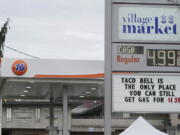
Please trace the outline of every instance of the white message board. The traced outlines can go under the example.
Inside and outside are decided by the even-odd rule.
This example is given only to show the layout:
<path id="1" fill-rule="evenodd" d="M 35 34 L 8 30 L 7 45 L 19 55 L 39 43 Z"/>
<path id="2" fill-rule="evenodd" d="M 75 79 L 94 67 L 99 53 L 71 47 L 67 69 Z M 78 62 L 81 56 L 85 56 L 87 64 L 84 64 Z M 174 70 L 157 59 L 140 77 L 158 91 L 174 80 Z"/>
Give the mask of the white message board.
<path id="1" fill-rule="evenodd" d="M 161 73 L 155 74 L 146 74 L 131 73 L 127 74 L 113 74 L 112 77 L 112 111 L 115 112 L 164 112 L 162 113 L 168 112 L 166 113 L 173 112 L 180 112 L 180 76 L 177 75 L 179 74 L 159 74 Z"/>
<path id="2" fill-rule="evenodd" d="M 121 41 L 126 42 L 167 42 L 173 43 L 176 42 L 180 42 L 180 11 L 178 7 L 177 6 L 153 5 L 138 5 L 114 4 L 113 7 L 113 42 L 117 42 Z"/>

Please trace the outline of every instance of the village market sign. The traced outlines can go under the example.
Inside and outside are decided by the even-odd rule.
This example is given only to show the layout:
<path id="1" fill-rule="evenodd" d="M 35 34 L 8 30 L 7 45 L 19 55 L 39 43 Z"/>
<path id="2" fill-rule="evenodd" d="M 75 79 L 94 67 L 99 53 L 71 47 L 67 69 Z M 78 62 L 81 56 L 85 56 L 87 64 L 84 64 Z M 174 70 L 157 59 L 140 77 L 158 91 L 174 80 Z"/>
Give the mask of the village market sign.
<path id="1" fill-rule="evenodd" d="M 180 30 L 179 26 L 180 22 L 180 11 L 177 7 L 173 6 L 168 6 L 142 5 L 144 6 L 138 5 L 125 5 L 117 4 L 115 5 L 114 6 L 113 11 L 115 15 L 113 19 L 113 42 L 124 41 L 129 42 L 133 41 L 137 41 L 144 42 L 144 41 L 165 42 L 171 43 L 178 42 L 180 41 Z"/>

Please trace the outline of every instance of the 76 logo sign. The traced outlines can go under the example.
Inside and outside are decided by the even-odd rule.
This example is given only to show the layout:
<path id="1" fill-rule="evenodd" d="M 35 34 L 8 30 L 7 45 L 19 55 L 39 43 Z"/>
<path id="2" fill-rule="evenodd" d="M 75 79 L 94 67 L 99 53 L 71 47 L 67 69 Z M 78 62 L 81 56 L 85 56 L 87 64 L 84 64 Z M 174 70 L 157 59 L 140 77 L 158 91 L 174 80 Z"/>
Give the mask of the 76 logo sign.
<path id="1" fill-rule="evenodd" d="M 22 75 L 26 73 L 27 69 L 27 64 L 22 60 L 17 60 L 13 63 L 12 68 L 12 70 L 14 74 L 18 75 Z"/>
<path id="2" fill-rule="evenodd" d="M 16 71 L 23 71 L 25 69 L 24 64 L 16 64 Z"/>

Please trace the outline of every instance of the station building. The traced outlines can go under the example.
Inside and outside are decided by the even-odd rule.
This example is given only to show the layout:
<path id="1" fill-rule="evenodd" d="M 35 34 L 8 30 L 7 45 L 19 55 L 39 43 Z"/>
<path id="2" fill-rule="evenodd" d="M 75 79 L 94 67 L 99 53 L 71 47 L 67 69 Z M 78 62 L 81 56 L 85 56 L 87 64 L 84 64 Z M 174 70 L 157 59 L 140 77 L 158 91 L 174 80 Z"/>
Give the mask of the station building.
<path id="1" fill-rule="evenodd" d="M 0 126 L 2 135 L 104 135 L 104 61 L 72 60 L 62 60 L 20 59 L 1 59 L 1 72 L 0 89 L 1 95 L 0 118 L 1 122 Z M 125 129 L 140 115 L 142 116 L 155 127 L 160 130 L 166 132 L 171 135 L 178 135 L 180 128 L 180 119 L 178 114 L 170 114 L 166 113 L 162 114 L 140 113 L 133 113 L 117 112 L 112 114 L 112 134 L 117 135 Z"/>

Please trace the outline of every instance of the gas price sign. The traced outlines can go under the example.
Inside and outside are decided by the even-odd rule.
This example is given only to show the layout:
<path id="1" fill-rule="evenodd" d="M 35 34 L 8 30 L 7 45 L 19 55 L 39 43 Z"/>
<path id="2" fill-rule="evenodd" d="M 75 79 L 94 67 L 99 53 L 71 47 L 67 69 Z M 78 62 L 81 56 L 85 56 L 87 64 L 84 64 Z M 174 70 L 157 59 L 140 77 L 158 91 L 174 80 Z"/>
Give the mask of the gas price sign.
<path id="1" fill-rule="evenodd" d="M 112 70 L 115 71 L 156 71 L 175 72 L 179 72 L 180 70 L 180 45 L 174 45 L 168 44 L 170 45 L 154 44 L 145 44 L 147 45 L 139 44 L 131 44 L 115 43 L 117 44 L 113 44 L 112 63 Z"/>
<path id="2" fill-rule="evenodd" d="M 147 49 L 147 66 L 163 66 L 178 67 L 180 66 L 180 50 L 170 50 L 154 49 Z"/>

